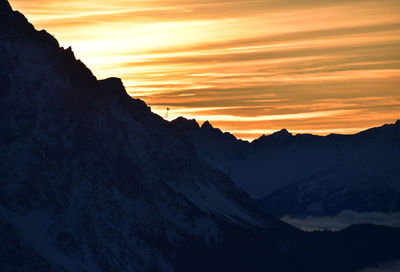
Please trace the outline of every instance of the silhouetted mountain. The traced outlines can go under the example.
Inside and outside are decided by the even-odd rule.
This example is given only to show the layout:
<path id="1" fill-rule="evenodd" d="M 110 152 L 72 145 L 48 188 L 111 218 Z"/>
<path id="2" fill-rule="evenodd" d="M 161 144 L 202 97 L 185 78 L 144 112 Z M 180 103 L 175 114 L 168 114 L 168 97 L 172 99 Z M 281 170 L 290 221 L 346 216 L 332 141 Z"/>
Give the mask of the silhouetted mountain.
<path id="1" fill-rule="evenodd" d="M 233 135 L 227 132 L 223 133 L 220 129 L 214 127 L 207 121 L 203 123 L 201 128 L 195 120 L 188 120 L 182 117 L 180 117 L 170 122 L 171 126 L 176 132 L 178 137 L 191 144 L 195 147 L 197 153 L 203 158 L 211 162 L 212 163 L 229 159 L 242 159 L 248 156 L 250 150 L 248 148 L 249 143 L 246 141 L 239 140 Z"/>
<path id="2" fill-rule="evenodd" d="M 317 158 L 328 156 L 335 159 L 329 161 L 330 165 L 326 165 L 320 170 L 309 176 L 300 179 L 294 183 L 278 190 L 260 201 L 260 205 L 266 210 L 278 216 L 287 214 L 292 216 L 301 217 L 312 215 L 317 216 L 335 215 L 344 210 L 352 210 L 360 212 L 380 212 L 387 213 L 400 211 L 400 165 L 399 161 L 400 149 L 400 124 L 398 120 L 395 124 L 372 129 L 350 136 L 332 135 L 324 138 L 323 147 Z"/>
<path id="3" fill-rule="evenodd" d="M 264 135 L 250 143 L 237 140 L 230 134 L 223 134 L 218 130 L 207 137 L 202 129 L 194 125 L 192 130 L 187 130 L 182 126 L 180 131 L 185 135 L 187 140 L 192 142 L 198 154 L 215 167 L 219 168 L 226 174 L 238 185 L 255 198 L 266 197 L 258 202 L 263 209 L 277 216 L 286 214 L 294 216 L 320 215 L 334 215 L 343 210 L 352 210 L 360 212 L 400 212 L 400 165 L 398 161 L 400 150 L 400 120 L 395 123 L 374 128 L 352 135 L 344 135 L 332 134 L 324 137 L 307 134 L 292 135 L 285 129 L 269 135 Z"/>
<path id="4" fill-rule="evenodd" d="M 153 113 L 142 100 L 129 98 L 120 79 L 112 78 L 98 81 L 86 66 L 75 58 L 71 49 L 62 49 L 53 37 L 44 31 L 37 32 L 20 13 L 12 11 L 6 0 L 0 0 L 0 247 L 0 271 L 339 271 L 354 271 L 367 266 L 400 258 L 400 252 L 392 249 L 400 243 L 400 229 L 386 228 L 391 231 L 390 240 L 375 227 L 347 237 L 346 232 L 310 234 L 302 232 L 260 211 L 256 204 L 224 174 L 211 166 L 199 156 L 196 148 L 175 125 L 201 130 L 205 137 L 224 137 L 223 142 L 237 143 L 233 135 L 223 134 L 206 123 L 200 128 L 193 123 L 182 120 L 170 123 Z M 364 247 L 361 237 L 373 243 L 373 247 Z M 349 243 L 355 252 L 340 252 Z M 365 259 L 359 257 L 367 254 L 372 257 Z"/>

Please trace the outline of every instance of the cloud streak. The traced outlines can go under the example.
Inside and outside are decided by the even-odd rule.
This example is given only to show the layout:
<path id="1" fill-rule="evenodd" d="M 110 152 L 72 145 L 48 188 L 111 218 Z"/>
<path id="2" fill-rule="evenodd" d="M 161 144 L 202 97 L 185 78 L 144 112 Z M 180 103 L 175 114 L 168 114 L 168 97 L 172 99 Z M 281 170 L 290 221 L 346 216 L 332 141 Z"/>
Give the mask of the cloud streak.
<path id="1" fill-rule="evenodd" d="M 383 264 L 379 265 L 375 267 L 372 267 L 361 270 L 358 272 L 396 272 L 400 271 L 400 262 L 399 260 L 397 261 L 387 262 Z"/>
<path id="2" fill-rule="evenodd" d="M 39 28 L 45 28 L 59 39 L 63 46 L 72 46 L 75 52 L 94 72 L 99 78 L 114 76 L 122 77 L 130 95 L 145 100 L 155 112 L 164 115 L 166 107 L 170 108 L 170 116 L 181 114 L 189 118 L 207 119 L 225 131 L 234 131 L 236 136 L 248 139 L 258 137 L 258 132 L 277 130 L 284 127 L 292 131 L 305 131 L 323 134 L 334 132 L 355 132 L 359 129 L 393 121 L 399 117 L 400 103 L 400 4 L 397 0 L 312 1 L 277 0 L 221 1 L 187 1 L 177 0 L 155 1 L 136 1 L 74 0 L 66 2 L 46 0 L 10 0 L 13 7 L 22 11 Z M 376 100 L 362 100 L 371 97 L 380 97 Z M 335 114 L 314 114 L 322 112 Z"/>
<path id="3" fill-rule="evenodd" d="M 366 223 L 378 225 L 382 225 L 394 227 L 400 227 L 400 213 L 392 213 L 388 214 L 376 212 L 370 212 L 360 213 L 353 211 L 342 211 L 336 216 L 316 217 L 310 216 L 303 218 L 293 218 L 289 216 L 284 216 L 281 220 L 287 223 L 297 227 L 305 231 L 309 231 L 330 230 L 336 231 L 344 229 L 354 224 L 366 224 Z"/>

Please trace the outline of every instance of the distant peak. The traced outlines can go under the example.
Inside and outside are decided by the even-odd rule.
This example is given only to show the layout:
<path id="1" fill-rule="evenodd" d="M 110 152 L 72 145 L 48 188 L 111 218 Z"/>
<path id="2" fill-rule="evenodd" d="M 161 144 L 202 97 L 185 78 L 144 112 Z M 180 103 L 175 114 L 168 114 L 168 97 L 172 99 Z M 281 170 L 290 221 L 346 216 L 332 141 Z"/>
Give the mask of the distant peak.
<path id="1" fill-rule="evenodd" d="M 292 134 L 286 129 L 280 129 L 282 130 L 273 133 L 272 135 L 281 137 L 284 136 L 282 137 L 292 136 Z"/>
<path id="2" fill-rule="evenodd" d="M 396 121 L 395 124 L 396 126 L 400 126 L 400 119 Z"/>
<path id="3" fill-rule="evenodd" d="M 213 127 L 209 121 L 205 121 L 202 125 L 201 128 L 204 129 L 213 129 Z"/>

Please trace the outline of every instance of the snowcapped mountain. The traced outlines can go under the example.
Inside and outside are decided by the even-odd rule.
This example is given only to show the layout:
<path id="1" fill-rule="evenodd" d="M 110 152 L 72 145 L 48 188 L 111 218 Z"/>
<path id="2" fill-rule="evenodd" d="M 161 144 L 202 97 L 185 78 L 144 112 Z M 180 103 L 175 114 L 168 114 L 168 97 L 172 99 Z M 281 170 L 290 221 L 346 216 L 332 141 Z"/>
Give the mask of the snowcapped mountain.
<path id="1" fill-rule="evenodd" d="M 36 31 L 20 13 L 12 10 L 7 1 L 0 0 L 0 248 L 0 271 L 282 271 L 339 271 L 353 271 L 371 265 L 400 258 L 400 252 L 392 249 L 400 243 L 400 229 L 382 228 L 392 235 L 381 235 L 382 229 L 365 226 L 343 242 L 348 232 L 328 233 L 313 235 L 304 233 L 262 212 L 246 193 L 236 187 L 229 177 L 202 158 L 193 145 L 177 126 L 180 121 L 169 123 L 153 113 L 143 101 L 131 98 L 126 92 L 120 79 L 113 78 L 98 80 L 84 64 L 75 58 L 71 49 L 62 49 L 53 37 L 44 31 Z M 236 146 L 231 156 L 247 155 L 247 143 L 238 143 L 230 134 L 223 134 L 223 142 Z M 206 123 L 201 129 L 210 137 L 219 132 Z M 348 243 L 354 244 L 355 253 L 349 255 L 341 253 Z M 366 236 L 374 247 L 366 248 L 360 243 Z M 374 256 L 367 259 L 357 258 L 361 253 Z M 340 240 L 336 247 L 326 247 L 326 242 L 334 245 Z"/>
<path id="2" fill-rule="evenodd" d="M 260 205 L 266 210 L 277 216 L 281 216 L 287 214 L 295 217 L 337 215 L 340 211 L 349 210 L 360 212 L 374 212 L 391 213 L 400 211 L 400 165 L 399 161 L 400 151 L 400 121 L 395 122 L 397 123 L 368 130 L 352 136 L 342 136 L 334 135 L 326 138 L 325 146 L 329 145 L 331 150 L 335 150 L 336 162 L 320 171 L 276 191 L 260 201 Z M 334 152 L 324 153 L 328 156 Z M 327 151 L 326 147 L 323 151 Z"/>

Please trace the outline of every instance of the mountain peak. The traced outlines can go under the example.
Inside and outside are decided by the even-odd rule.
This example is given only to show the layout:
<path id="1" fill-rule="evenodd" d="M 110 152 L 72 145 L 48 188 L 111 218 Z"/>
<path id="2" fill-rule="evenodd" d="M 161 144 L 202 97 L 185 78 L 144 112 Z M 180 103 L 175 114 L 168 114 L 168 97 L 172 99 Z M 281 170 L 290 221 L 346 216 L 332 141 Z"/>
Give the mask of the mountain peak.
<path id="1" fill-rule="evenodd" d="M 6 0 L 0 0 L 0 13 L 4 13 L 11 12 L 12 10 L 12 9 L 8 1 Z"/>
<path id="2" fill-rule="evenodd" d="M 209 121 L 205 121 L 201 126 L 202 129 L 214 129 L 214 128 Z"/>
<path id="3" fill-rule="evenodd" d="M 103 79 L 104 80 L 99 80 L 100 85 L 106 88 L 106 89 L 114 94 L 120 95 L 122 94 L 126 94 L 126 91 L 122 81 L 120 78 L 112 77 L 111 78 Z"/>
<path id="4" fill-rule="evenodd" d="M 289 137 L 293 135 L 286 129 L 282 129 L 279 131 L 275 132 L 272 134 L 270 135 L 272 136 L 285 137 Z"/>
<path id="5" fill-rule="evenodd" d="M 400 126 L 400 119 L 398 119 L 395 123 L 396 126 Z"/>
<path id="6" fill-rule="evenodd" d="M 179 117 L 171 121 L 171 124 L 185 129 L 191 128 L 198 129 L 200 128 L 199 125 L 195 119 L 187 119 L 183 117 Z"/>

